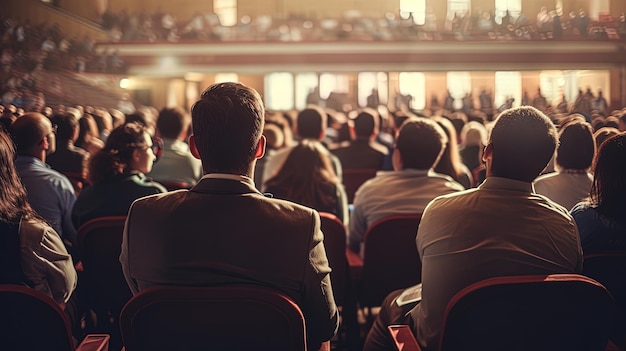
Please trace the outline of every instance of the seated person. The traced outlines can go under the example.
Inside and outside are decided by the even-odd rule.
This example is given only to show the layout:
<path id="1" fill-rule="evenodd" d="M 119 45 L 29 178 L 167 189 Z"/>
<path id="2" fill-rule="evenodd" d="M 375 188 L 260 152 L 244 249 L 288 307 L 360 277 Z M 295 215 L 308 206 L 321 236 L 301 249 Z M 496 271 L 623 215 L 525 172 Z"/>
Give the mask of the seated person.
<path id="1" fill-rule="evenodd" d="M 165 108 L 160 111 L 156 124 L 158 136 L 163 140 L 163 151 L 158 163 L 153 166 L 149 176 L 159 182 L 183 182 L 191 186 L 195 185 L 202 175 L 201 165 L 200 161 L 193 157 L 190 152 L 188 144 L 185 141 L 191 120 L 187 113 L 183 110 L 179 108 Z"/>
<path id="2" fill-rule="evenodd" d="M 88 176 L 88 166 L 90 155 L 87 151 L 74 145 L 79 133 L 79 127 L 78 120 L 73 113 L 67 113 L 62 115 L 54 115 L 51 120 L 53 124 L 57 126 L 56 143 L 56 149 L 54 153 L 47 156 L 47 162 L 52 168 L 64 174 L 87 180 Z M 72 184 L 76 187 L 76 183 Z"/>
<path id="3" fill-rule="evenodd" d="M 615 252 L 626 252 L 626 205 L 624 201 L 626 197 L 626 134 L 622 133 L 608 139 L 601 145 L 594 162 L 594 174 L 590 197 L 579 203 L 572 208 L 571 213 L 575 220 L 580 234 L 583 252 L 585 255 L 589 254 Z"/>
<path id="4" fill-rule="evenodd" d="M 582 273 L 582 254 L 578 232 L 571 216 L 563 207 L 534 192 L 532 183 L 545 167 L 554 153 L 558 141 L 556 129 L 549 118 L 534 107 L 526 106 L 503 111 L 496 121 L 483 156 L 487 170 L 487 178 L 478 188 L 441 196 L 433 200 L 424 211 L 417 233 L 416 244 L 422 263 L 422 301 L 397 306 L 396 299 L 403 291 L 399 290 L 388 295 L 375 322 L 366 339 L 364 351 L 389 350 L 394 346 L 386 326 L 392 324 L 410 324 L 423 350 L 438 350 L 442 321 L 448 303 L 455 294 L 472 283 L 498 276 Z"/>
<path id="5" fill-rule="evenodd" d="M 0 178 L 2 182 L 0 189 L 0 253 L 0 284 L 25 284 L 51 297 L 63 308 L 70 298 L 77 284 L 77 274 L 71 257 L 68 253 L 59 235 L 33 210 L 28 201 L 25 190 L 17 174 L 14 163 L 15 151 L 11 139 L 4 131 L 0 129 L 0 165 Z"/>
<path id="6" fill-rule="evenodd" d="M 384 157 L 388 154 L 389 150 L 381 144 L 375 141 L 378 134 L 378 117 L 369 112 L 364 111 L 358 114 L 354 120 L 350 121 L 350 134 L 352 140 L 345 145 L 331 150 L 334 155 L 338 157 L 341 162 L 343 169 L 381 169 L 383 164 Z"/>
<path id="7" fill-rule="evenodd" d="M 256 189 L 251 179 L 257 159 L 263 156 L 265 141 L 262 135 L 264 120 L 264 109 L 261 97 L 256 91 L 239 83 L 220 83 L 208 87 L 191 109 L 193 134 L 190 138 L 190 148 L 194 156 L 201 159 L 205 175 L 193 188 L 145 197 L 134 202 L 129 212 L 125 228 L 120 258 L 124 275 L 133 294 L 154 285 L 202 286 L 232 284 L 258 284 L 279 289 L 295 301 L 303 313 L 307 328 L 307 345 L 309 350 L 316 350 L 335 335 L 338 325 L 338 312 L 334 300 L 327 257 L 320 225 L 319 214 L 314 210 L 291 202 L 266 197 Z"/>
<path id="8" fill-rule="evenodd" d="M 540 194 L 546 196 L 569 210 L 577 203 L 588 197 L 592 182 L 592 177 L 588 171 L 592 164 L 596 148 L 591 125 L 583 120 L 581 115 L 580 119 L 576 118 L 564 124 L 559 131 L 559 145 L 557 149 L 555 163 L 556 172 L 545 174 L 537 178 L 534 183 L 535 191 Z"/>
<path id="9" fill-rule="evenodd" d="M 466 189 L 461 185 L 446 175 L 436 173 L 432 170 L 442 155 L 447 139 L 446 134 L 436 122 L 422 117 L 413 117 L 406 120 L 400 127 L 393 156 L 394 171 L 388 172 L 381 172 L 375 177 L 367 181 L 357 190 L 354 200 L 354 207 L 350 220 L 348 247 L 355 252 L 360 252 L 367 229 L 377 220 L 387 216 L 398 214 L 421 214 L 428 203 L 437 196 Z"/>
<path id="10" fill-rule="evenodd" d="M 306 139 L 294 147 L 276 175 L 266 181 L 266 192 L 271 193 L 274 197 L 291 201 L 313 208 L 320 212 L 326 212 L 334 214 L 342 221 L 348 221 L 348 207 L 346 194 L 342 185 L 335 173 L 327 149 L 318 141 Z"/>
<path id="11" fill-rule="evenodd" d="M 319 108 L 310 106 L 298 113 L 295 129 L 298 137 L 302 140 L 308 139 L 320 141 L 324 140 L 326 135 L 327 121 L 328 116 L 324 111 Z M 266 180 L 272 177 L 279 170 L 289 154 L 292 150 L 292 146 L 288 146 L 268 157 L 264 165 L 264 170 L 262 178 L 263 184 L 258 184 L 261 190 L 265 190 L 264 184 Z M 342 169 L 341 161 L 331 153 L 330 156 L 336 175 L 342 180 Z"/>
<path id="12" fill-rule="evenodd" d="M 108 138 L 104 148 L 97 153 L 90 161 L 90 178 L 92 185 L 81 192 L 72 210 L 72 222 L 77 229 L 83 224 L 89 220 L 97 217 L 126 215 L 133 201 L 144 196 L 167 192 L 163 186 L 147 178 L 144 174 L 149 173 L 156 158 L 152 149 L 153 145 L 152 140 L 141 124 L 133 122 L 120 126 L 112 131 Z"/>
<path id="13" fill-rule="evenodd" d="M 61 237 L 70 253 L 74 254 L 72 247 L 76 242 L 76 230 L 72 224 L 71 215 L 72 208 L 76 200 L 75 190 L 68 178 L 60 173 L 52 169 L 46 164 L 47 156 L 55 152 L 56 144 L 56 130 L 48 118 L 42 114 L 30 112 L 19 117 L 11 127 L 11 134 L 16 147 L 17 155 L 15 162 L 15 167 L 26 190 L 29 202 L 33 208 Z"/>

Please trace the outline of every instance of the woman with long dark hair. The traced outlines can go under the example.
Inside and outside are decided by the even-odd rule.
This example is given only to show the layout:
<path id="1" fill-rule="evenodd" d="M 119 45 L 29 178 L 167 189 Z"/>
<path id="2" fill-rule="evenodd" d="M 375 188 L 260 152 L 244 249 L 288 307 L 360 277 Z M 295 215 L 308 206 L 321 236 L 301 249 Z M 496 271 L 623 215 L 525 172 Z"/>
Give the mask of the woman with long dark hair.
<path id="1" fill-rule="evenodd" d="M 63 306 L 67 303 L 76 286 L 77 276 L 71 257 L 68 253 L 61 238 L 32 208 L 28 202 L 26 192 L 19 178 L 14 164 L 15 154 L 14 144 L 4 130 L 0 129 L 0 206 L 0 284 L 25 284 L 52 297 L 56 302 Z"/>
<path id="2" fill-rule="evenodd" d="M 473 182 L 472 176 L 470 171 L 465 164 L 462 163 L 457 142 L 457 138 L 456 131 L 451 121 L 444 117 L 435 118 L 435 120 L 442 128 L 448 137 L 448 141 L 444 147 L 444 150 L 441 157 L 433 170 L 438 173 L 448 175 L 467 189 L 471 187 Z"/>
<path id="3" fill-rule="evenodd" d="M 292 149 L 283 165 L 277 173 L 265 183 L 266 192 L 272 193 L 277 198 L 288 200 L 313 208 L 320 212 L 327 212 L 335 214 L 339 219 L 345 222 L 348 218 L 347 199 L 344 188 L 335 172 L 328 152 L 319 141 L 305 139 Z"/>
<path id="4" fill-rule="evenodd" d="M 72 213 L 72 219 L 74 226 L 78 229 L 82 224 L 91 219 L 106 216 L 126 215 L 133 201 L 140 197 L 167 192 L 165 188 L 160 184 L 153 181 L 144 175 L 150 171 L 158 153 L 156 146 L 142 124 L 131 122 L 118 127 L 111 132 L 104 147 L 91 158 L 89 168 L 89 175 L 92 186 L 82 190 L 74 206 Z"/>
<path id="5" fill-rule="evenodd" d="M 602 143 L 594 161 L 594 176 L 589 198 L 573 207 L 571 213 L 575 220 L 581 237 L 582 250 L 585 255 L 595 253 L 626 252 L 626 134 L 622 133 L 608 139 Z"/>

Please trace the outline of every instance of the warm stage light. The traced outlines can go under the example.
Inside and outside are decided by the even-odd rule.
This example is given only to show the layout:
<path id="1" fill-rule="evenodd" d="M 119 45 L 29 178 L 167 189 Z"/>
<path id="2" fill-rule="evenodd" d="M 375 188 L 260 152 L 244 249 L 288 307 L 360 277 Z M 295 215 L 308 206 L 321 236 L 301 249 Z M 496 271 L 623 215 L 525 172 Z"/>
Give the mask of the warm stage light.
<path id="1" fill-rule="evenodd" d="M 130 85 L 130 80 L 127 78 L 122 78 L 121 80 L 120 78 L 119 84 L 120 88 L 125 89 L 127 89 Z"/>

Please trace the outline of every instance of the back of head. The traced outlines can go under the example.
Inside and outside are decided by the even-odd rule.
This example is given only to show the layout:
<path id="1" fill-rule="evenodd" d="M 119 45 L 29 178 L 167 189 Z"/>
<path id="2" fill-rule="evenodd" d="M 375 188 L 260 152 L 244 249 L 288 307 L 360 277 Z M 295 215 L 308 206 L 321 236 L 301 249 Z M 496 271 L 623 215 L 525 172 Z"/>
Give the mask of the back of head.
<path id="1" fill-rule="evenodd" d="M 376 117 L 370 113 L 366 112 L 361 112 L 353 119 L 354 129 L 355 133 L 358 138 L 368 138 L 375 134 L 378 130 L 378 125 Z"/>
<path id="2" fill-rule="evenodd" d="M 576 119 L 562 126 L 559 132 L 559 145 L 557 150 L 556 163 L 561 169 L 584 170 L 590 169 L 595 153 L 595 144 L 591 125 L 587 122 Z"/>
<path id="3" fill-rule="evenodd" d="M 194 140 L 201 158 L 205 172 L 210 173 L 218 172 L 223 173 L 246 174 L 255 158 L 256 150 L 261 137 L 264 123 L 264 107 L 260 95 L 253 89 L 239 83 L 228 82 L 215 84 L 207 88 L 202 94 L 200 98 L 191 108 Z"/>
<path id="4" fill-rule="evenodd" d="M 532 182 L 544 169 L 553 155 L 558 142 L 557 132 L 555 127 L 549 118 L 536 108 L 529 106 L 524 106 L 506 110 L 501 113 L 492 128 L 489 142 L 492 146 L 493 156 L 491 166 L 491 175 L 528 182 Z"/>
<path id="5" fill-rule="evenodd" d="M 471 121 L 464 125 L 461 131 L 461 142 L 463 146 L 477 146 L 484 147 L 487 143 L 487 132 L 486 127 L 482 124 L 475 121 Z"/>
<path id="6" fill-rule="evenodd" d="M 39 113 L 27 113 L 17 119 L 11 126 L 11 132 L 18 154 L 28 154 L 38 145 L 46 134 L 46 130 L 43 119 L 47 119 L 48 118 Z"/>
<path id="7" fill-rule="evenodd" d="M 276 150 L 283 147 L 285 141 L 285 137 L 282 129 L 278 125 L 271 123 L 266 123 L 263 130 L 263 134 L 266 138 L 266 144 L 268 149 L 272 149 Z"/>
<path id="8" fill-rule="evenodd" d="M 174 108 L 163 108 L 159 113 L 156 125 L 160 137 L 167 139 L 174 140 L 184 136 L 184 134 L 189 126 L 190 120 L 188 116 L 184 110 L 178 107 Z"/>
<path id="9" fill-rule="evenodd" d="M 596 144 L 596 149 L 598 150 L 602 143 L 612 136 L 620 134 L 620 132 L 618 129 L 610 127 L 603 127 L 594 132 L 594 137 Z"/>
<path id="10" fill-rule="evenodd" d="M 326 121 L 327 117 L 325 112 L 313 107 L 309 107 L 298 113 L 296 124 L 296 130 L 298 135 L 303 139 L 311 139 L 320 140 L 323 136 L 326 126 Z"/>
<path id="11" fill-rule="evenodd" d="M 410 113 L 401 110 L 393 112 L 393 115 L 394 129 L 398 130 L 406 120 L 415 116 Z"/>
<path id="12" fill-rule="evenodd" d="M 322 144 L 318 140 L 305 139 L 291 150 L 287 158 L 282 166 L 275 176 L 266 181 L 266 185 L 268 189 L 273 188 L 283 192 L 282 196 L 287 199 L 311 207 L 315 207 L 321 204 L 325 206 L 330 206 L 336 201 L 334 196 L 330 196 L 328 190 L 329 186 L 338 184 L 339 180 L 334 171 L 328 152 Z"/>
<path id="13" fill-rule="evenodd" d="M 126 115 L 125 120 L 126 123 L 132 122 L 136 122 L 142 124 L 146 128 L 149 124 L 149 118 L 147 114 L 143 111 L 138 110 L 130 114 Z"/>
<path id="14" fill-rule="evenodd" d="M 622 133 L 611 137 L 604 142 L 599 149 L 594 162 L 594 179 L 590 193 L 592 203 L 597 206 L 597 211 L 613 219 L 618 219 L 623 221 L 624 199 L 626 196 L 626 133 Z"/>
<path id="15" fill-rule="evenodd" d="M 445 133 L 437 123 L 427 118 L 413 117 L 405 121 L 400 128 L 396 141 L 396 148 L 399 152 L 402 159 L 402 169 L 415 169 L 426 170 L 434 167 L 440 158 L 448 139 Z"/>
<path id="16" fill-rule="evenodd" d="M 72 140 L 74 136 L 76 131 L 79 127 L 78 120 L 75 115 L 70 113 L 60 114 L 54 115 L 51 119 L 52 123 L 57 126 L 57 141 L 65 141 Z"/>

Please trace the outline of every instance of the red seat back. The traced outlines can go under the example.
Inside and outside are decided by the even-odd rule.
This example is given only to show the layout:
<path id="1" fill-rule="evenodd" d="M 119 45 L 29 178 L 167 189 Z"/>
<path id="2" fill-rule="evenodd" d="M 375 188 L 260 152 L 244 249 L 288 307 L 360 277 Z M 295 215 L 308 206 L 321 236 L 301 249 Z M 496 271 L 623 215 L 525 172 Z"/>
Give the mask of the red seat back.
<path id="1" fill-rule="evenodd" d="M 554 274 L 552 275 L 499 277 L 485 280 L 475 283 L 458 292 L 449 302 L 444 318 L 440 342 L 441 351 L 468 349 L 493 350 L 604 350 L 607 344 L 613 306 L 611 295 L 601 284 L 585 276 L 574 274 Z"/>
<path id="2" fill-rule="evenodd" d="M 421 214 L 413 215 L 397 215 L 385 217 L 373 223 L 365 234 L 363 264 L 363 273 L 361 291 L 359 300 L 363 306 L 379 306 L 387 294 L 397 289 L 405 288 L 421 282 L 421 263 L 416 245 L 417 230 L 421 219 Z"/>
<path id="3" fill-rule="evenodd" d="M 142 291 L 131 299 L 121 312 L 120 325 L 126 351 L 147 350 L 306 350 L 306 334 L 304 318 L 298 306 L 289 298 L 281 292 L 262 286 L 239 285 L 233 286 L 191 287 L 155 286 Z"/>
<path id="4" fill-rule="evenodd" d="M 331 269 L 331 279 L 336 305 L 343 305 L 346 292 L 348 277 L 348 265 L 346 257 L 346 242 L 347 238 L 345 226 L 335 215 L 328 213 L 320 212 L 321 224 L 321 228 L 324 235 L 324 244 Z"/>

